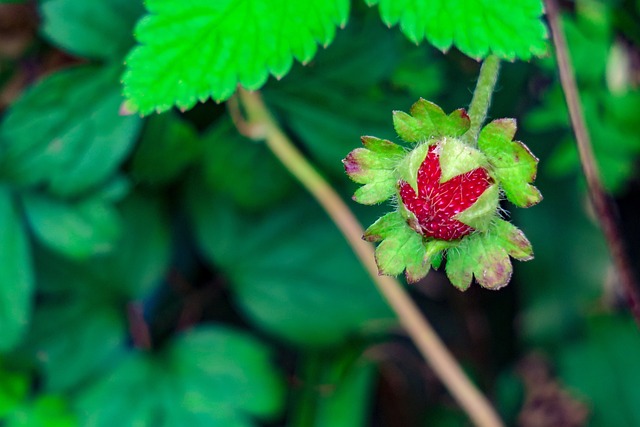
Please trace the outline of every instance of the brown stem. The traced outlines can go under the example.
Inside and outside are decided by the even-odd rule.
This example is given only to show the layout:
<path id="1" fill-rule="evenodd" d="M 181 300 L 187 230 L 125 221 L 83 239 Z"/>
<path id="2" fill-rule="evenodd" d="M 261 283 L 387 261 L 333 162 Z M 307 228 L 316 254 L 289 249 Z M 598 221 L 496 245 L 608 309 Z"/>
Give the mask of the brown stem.
<path id="1" fill-rule="evenodd" d="M 558 8 L 555 0 L 545 0 L 548 20 L 550 25 L 555 48 L 560 79 L 567 104 L 582 166 L 595 212 L 600 223 L 620 279 L 623 285 L 629 307 L 639 327 L 640 325 L 640 298 L 638 284 L 634 275 L 622 235 L 616 221 L 612 204 L 603 187 L 593 152 L 589 133 L 586 126 L 572 66 L 568 51 L 567 45 L 560 20 Z"/>
<path id="2" fill-rule="evenodd" d="M 321 176 L 284 133 L 273 119 L 258 92 L 248 92 L 239 88 L 239 97 L 247 113 L 249 130 L 245 121 L 238 129 L 248 130 L 247 134 L 256 139 L 264 139 L 268 147 L 283 164 L 317 200 L 340 230 L 376 285 L 423 356 L 443 383 L 477 426 L 495 427 L 502 426 L 502 422 L 486 398 L 471 382 L 402 286 L 396 279 L 388 276 L 380 276 L 374 260 L 374 251 L 372 245 L 362 240 L 364 231 L 357 219 L 342 199 L 325 179 Z M 241 120 L 239 112 L 232 112 L 235 121 Z M 238 105 L 232 103 L 228 106 L 234 109 Z"/>
<path id="3" fill-rule="evenodd" d="M 149 328 L 144 318 L 143 309 L 140 303 L 132 302 L 127 305 L 127 311 L 130 333 L 135 347 L 140 349 L 149 350 L 152 346 Z"/>

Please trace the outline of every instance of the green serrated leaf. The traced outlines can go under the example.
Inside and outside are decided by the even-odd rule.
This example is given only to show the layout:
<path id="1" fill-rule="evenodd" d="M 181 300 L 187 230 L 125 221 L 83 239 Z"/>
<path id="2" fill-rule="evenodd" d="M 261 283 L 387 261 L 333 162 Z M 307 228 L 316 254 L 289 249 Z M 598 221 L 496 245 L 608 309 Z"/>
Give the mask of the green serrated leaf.
<path id="1" fill-rule="evenodd" d="M 516 128 L 515 119 L 499 119 L 491 122 L 482 129 L 478 141 L 478 146 L 487 157 L 492 167 L 492 173 L 494 173 L 503 189 L 508 200 L 520 207 L 527 207 L 537 204 L 542 200 L 542 196 L 537 188 L 530 184 L 536 177 L 538 159 L 534 156 L 524 144 L 518 141 L 512 141 Z"/>
<path id="2" fill-rule="evenodd" d="M 200 0 L 181 2 L 162 0 L 150 0 L 145 3 L 150 13 L 140 21 L 134 33 L 140 45 L 133 49 L 126 60 L 127 68 L 123 78 L 125 95 L 133 108 L 144 114 L 165 111 L 175 105 L 184 110 L 193 107 L 196 102 L 212 98 L 218 101 L 227 100 L 234 92 L 238 84 L 250 90 L 261 88 L 271 73 L 278 78 L 284 76 L 290 69 L 294 58 L 305 63 L 311 60 L 317 51 L 317 43 L 327 46 L 332 40 L 338 25 L 344 26 L 348 18 L 349 4 L 347 0 L 314 0 L 304 3 L 281 0 L 267 2 L 263 0 L 247 0 L 240 2 L 233 0 L 216 1 Z"/>
<path id="3" fill-rule="evenodd" d="M 26 231 L 11 192 L 6 186 L 0 186 L 0 325 L 2 331 L 0 335 L 0 351 L 6 351 L 13 347 L 21 338 L 29 322 L 31 314 L 32 294 L 34 286 L 33 270 L 30 247 Z"/>
<path id="4" fill-rule="evenodd" d="M 483 58 L 492 53 L 503 59 L 513 60 L 517 58 L 527 60 L 534 56 L 544 56 L 547 52 L 547 42 L 548 32 L 542 20 L 544 10 L 542 0 L 525 0 L 517 2 L 478 2 L 473 0 L 365 0 L 370 5 L 379 4 L 381 18 L 387 25 L 392 26 L 399 23 L 401 31 L 415 44 L 425 39 L 438 48 L 445 51 L 454 46 L 470 57 L 478 59 Z"/>
<path id="5" fill-rule="evenodd" d="M 110 203 L 98 198 L 90 196 L 84 199 L 72 202 L 54 198 L 48 195 L 37 193 L 24 193 L 21 198 L 27 218 L 37 237 L 45 244 L 52 249 L 73 258 L 85 258 L 95 254 L 109 252 L 114 248 L 114 244 L 120 232 L 120 218 Z"/>
<path id="6" fill-rule="evenodd" d="M 477 168 L 487 166 L 487 162 L 483 153 L 478 150 L 473 148 L 456 138 L 444 138 L 440 144 L 440 154 L 439 158 L 441 170 L 441 174 L 440 183 L 444 183 L 454 177 L 471 171 Z"/>
<path id="7" fill-rule="evenodd" d="M 142 14 L 144 10 L 141 0 L 106 0 L 83 2 L 72 0 L 46 0 L 40 3 L 40 13 L 43 20 L 41 30 L 44 36 L 57 46 L 75 55 L 95 59 L 112 59 L 119 60 L 134 43 L 132 31 L 135 22 Z"/>
<path id="8" fill-rule="evenodd" d="M 20 185 L 35 185 L 46 184 L 52 193 L 62 196 L 76 196 L 108 179 L 120 165 L 133 147 L 141 121 L 138 117 L 120 115 L 119 111 L 122 100 L 120 84 L 118 79 L 119 67 L 103 67 L 85 65 L 56 72 L 30 88 L 12 105 L 0 126 L 0 163 L 5 179 Z"/>

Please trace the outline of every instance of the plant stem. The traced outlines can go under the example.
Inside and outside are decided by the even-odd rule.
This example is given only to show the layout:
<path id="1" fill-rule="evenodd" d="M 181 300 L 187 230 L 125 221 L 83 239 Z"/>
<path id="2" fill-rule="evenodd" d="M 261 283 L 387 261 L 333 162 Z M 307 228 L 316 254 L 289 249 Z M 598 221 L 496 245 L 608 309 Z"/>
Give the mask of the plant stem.
<path id="1" fill-rule="evenodd" d="M 136 302 L 132 302 L 127 305 L 127 315 L 129 323 L 129 330 L 135 347 L 144 350 L 150 350 L 152 346 L 151 336 L 148 324 L 144 318 L 144 311 L 142 305 Z"/>
<path id="2" fill-rule="evenodd" d="M 568 108 L 572 125 L 583 170 L 587 183 L 592 203 L 610 250 L 613 261 L 624 289 L 629 307 L 640 328 L 640 302 L 639 287 L 630 262 L 622 234 L 617 224 L 612 204 L 603 187 L 593 152 L 589 133 L 586 126 L 572 66 L 559 16 L 558 8 L 554 0 L 545 0 L 548 19 L 552 32 L 553 41 L 555 48 L 560 79 Z"/>
<path id="3" fill-rule="evenodd" d="M 473 96 L 469 109 L 469 113 L 471 124 L 468 132 L 464 136 L 467 143 L 474 146 L 477 145 L 477 141 L 480 130 L 486 118 L 491 101 L 492 96 L 496 84 L 500 66 L 500 61 L 498 57 L 494 55 L 489 55 L 483 62 L 480 71 L 479 76 Z"/>
<path id="4" fill-rule="evenodd" d="M 271 116 L 259 93 L 239 89 L 239 95 L 246 112 L 251 130 L 246 133 L 255 139 L 265 139 L 268 147 L 285 166 L 317 200 L 340 230 L 390 306 L 422 355 L 454 397 L 476 425 L 486 427 L 503 426 L 502 422 L 488 401 L 468 379 L 455 359 L 450 353 L 399 282 L 392 277 L 380 276 L 374 258 L 374 251 L 372 245 L 362 240 L 364 231 L 354 214 L 330 185 L 314 168 L 283 132 Z M 239 110 L 232 114 L 237 122 L 239 118 Z M 234 109 L 234 103 L 229 107 Z M 239 130 L 245 126 L 241 124 Z"/>

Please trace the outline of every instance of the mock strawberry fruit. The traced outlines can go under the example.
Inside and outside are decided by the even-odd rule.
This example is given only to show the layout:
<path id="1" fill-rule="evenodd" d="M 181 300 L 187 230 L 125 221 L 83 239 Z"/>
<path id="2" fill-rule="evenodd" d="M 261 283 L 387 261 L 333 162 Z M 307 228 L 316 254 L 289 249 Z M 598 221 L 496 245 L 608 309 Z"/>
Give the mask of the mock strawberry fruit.
<path id="1" fill-rule="evenodd" d="M 473 232 L 474 228 L 456 219 L 457 215 L 471 207 L 478 199 L 492 184 L 492 180 L 486 169 L 479 167 L 465 173 L 456 176 L 444 182 L 440 182 L 442 174 L 437 144 L 429 148 L 428 153 L 418 170 L 417 182 L 418 194 L 407 181 L 400 180 L 398 184 L 402 204 L 416 219 L 408 224 L 422 236 L 449 241 L 459 239 Z"/>
<path id="2" fill-rule="evenodd" d="M 537 160 L 523 143 L 512 140 L 516 130 L 515 121 L 511 119 L 495 120 L 484 127 L 477 138 L 465 136 L 470 126 L 470 118 L 462 108 L 447 115 L 437 105 L 421 99 L 412 106 L 410 114 L 394 111 L 394 127 L 399 136 L 412 146 L 408 149 L 390 141 L 368 136 L 362 137 L 363 147 L 353 150 L 343 161 L 348 176 L 362 186 L 354 193 L 354 200 L 363 204 L 375 204 L 391 199 L 397 209 L 380 218 L 365 231 L 364 240 L 381 243 L 376 247 L 376 261 L 380 274 L 397 275 L 404 271 L 409 282 L 416 282 L 446 259 L 446 273 L 452 283 L 461 290 L 468 289 L 474 276 L 480 285 L 494 290 L 508 284 L 512 271 L 510 256 L 523 261 L 532 258 L 531 245 L 522 232 L 499 216 L 499 199 L 501 194 L 515 206 L 529 207 L 542 200 L 539 191 L 531 184 L 536 174 Z"/>

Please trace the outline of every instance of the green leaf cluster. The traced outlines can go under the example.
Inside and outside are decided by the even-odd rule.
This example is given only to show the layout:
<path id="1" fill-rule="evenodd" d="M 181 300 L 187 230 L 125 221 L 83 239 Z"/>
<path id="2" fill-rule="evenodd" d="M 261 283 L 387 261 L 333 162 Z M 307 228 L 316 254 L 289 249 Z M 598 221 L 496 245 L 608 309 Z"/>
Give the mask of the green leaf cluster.
<path id="1" fill-rule="evenodd" d="M 269 354 L 262 344 L 239 332 L 223 327 L 210 325 L 198 328 L 178 337 L 161 354 L 154 356 L 141 353 L 130 354 L 107 375 L 87 388 L 76 404 L 83 425 L 107 426 L 115 424 L 122 425 L 151 425 L 160 419 L 167 425 L 221 426 L 242 427 L 254 426 L 253 417 L 269 417 L 279 411 L 283 401 L 283 389 L 281 380 L 271 368 Z M 148 388 L 155 392 L 148 393 Z"/>
<path id="2" fill-rule="evenodd" d="M 320 44 L 327 48 L 334 38 L 337 26 L 344 27 L 349 17 L 350 2 L 346 0 L 314 0 L 303 4 L 284 1 L 246 0 L 239 2 L 228 0 L 212 4 L 206 0 L 183 2 L 172 0 L 154 0 L 146 2 L 148 14 L 136 25 L 135 35 L 139 44 L 126 58 L 127 69 L 123 77 L 128 109 L 143 114 L 166 111 L 174 105 L 185 111 L 210 98 L 219 102 L 228 99 L 239 86 L 252 90 L 262 88 L 270 74 L 279 79 L 289 72 L 295 59 L 305 64 L 313 59 Z M 440 50 L 447 50 L 453 45 L 469 56 L 479 59 L 493 53 L 508 60 L 521 59 L 528 60 L 533 56 L 545 55 L 547 50 L 547 30 L 541 19 L 543 8 L 541 0 L 530 0 L 515 2 L 500 1 L 483 4 L 467 0 L 448 1 L 425 0 L 416 2 L 381 1 L 380 9 L 382 19 L 389 27 L 399 22 L 401 30 L 415 44 L 425 38 Z M 367 0 L 365 4 L 372 5 L 379 2 Z M 83 46 L 73 46 L 81 51 Z"/>
<path id="3" fill-rule="evenodd" d="M 0 316 L 6 333 L 0 334 L 0 348 L 5 350 L 15 345 L 25 329 L 30 312 L 33 288 L 31 248 L 28 236 L 30 230 L 39 242 L 66 256 L 82 259 L 114 249 L 121 232 L 120 219 L 113 205 L 124 197 L 127 185 L 118 174 L 118 169 L 130 153 L 135 143 L 141 122 L 139 118 L 119 115 L 122 98 L 119 85 L 122 55 L 128 48 L 132 38 L 125 31 L 141 12 L 140 4 L 120 9 L 118 2 L 96 2 L 92 7 L 65 0 L 51 0 L 42 4 L 40 10 L 43 17 L 42 35 L 62 48 L 81 55 L 102 60 L 68 68 L 45 77 L 24 91 L 6 112 L 0 124 L 0 181 L 2 188 L 3 251 L 2 282 L 0 286 Z M 92 26 L 83 16 L 110 12 L 115 18 L 106 26 Z M 70 15 L 78 18 L 67 27 L 62 24 Z M 114 46 L 113 50 L 107 52 L 102 48 L 106 46 Z M 57 29 L 63 25 L 66 31 Z"/>

